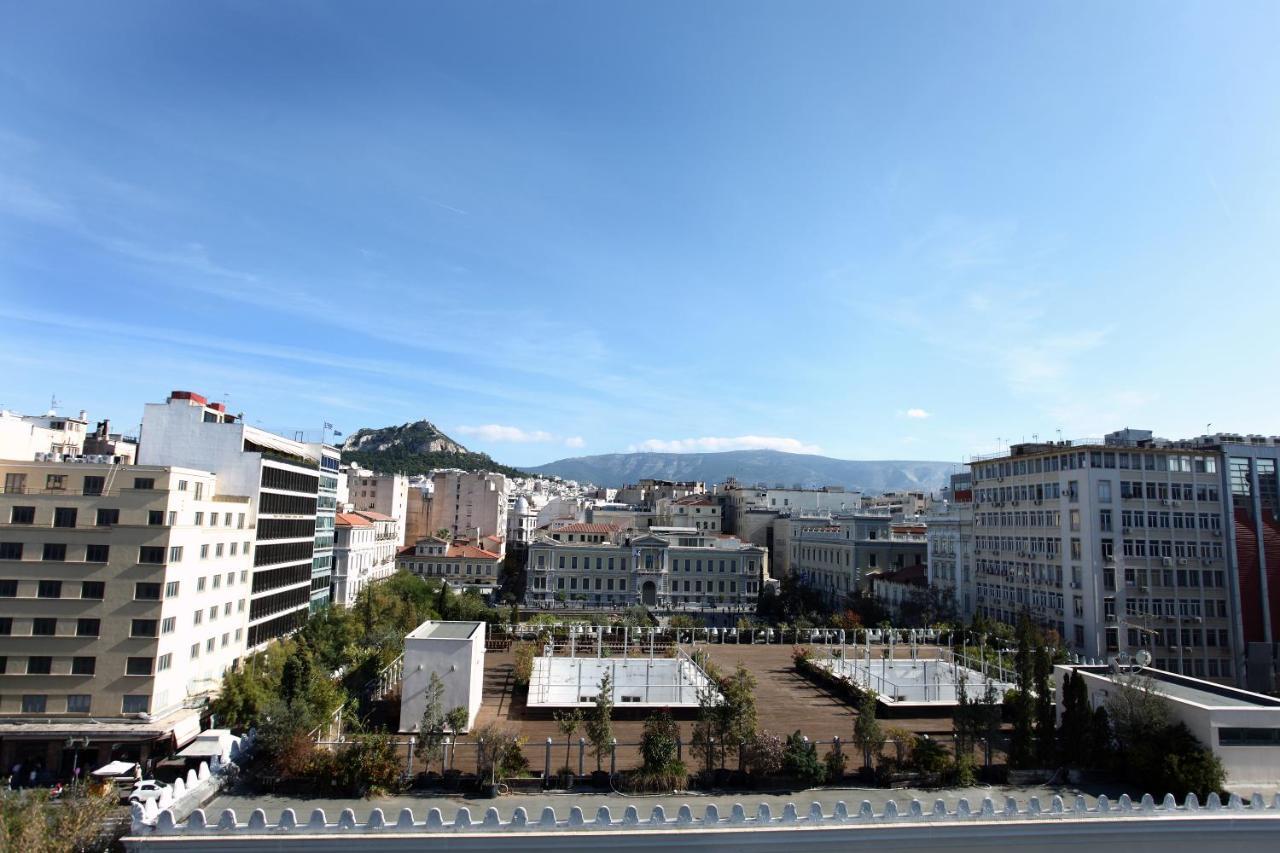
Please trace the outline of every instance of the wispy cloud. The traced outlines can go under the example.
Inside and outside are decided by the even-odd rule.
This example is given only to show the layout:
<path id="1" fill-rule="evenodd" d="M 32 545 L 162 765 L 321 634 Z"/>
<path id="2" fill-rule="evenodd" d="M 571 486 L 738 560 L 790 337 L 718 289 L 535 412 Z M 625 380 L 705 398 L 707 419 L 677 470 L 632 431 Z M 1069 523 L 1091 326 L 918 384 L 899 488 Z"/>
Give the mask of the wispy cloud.
<path id="1" fill-rule="evenodd" d="M 486 424 L 482 425 L 461 425 L 455 430 L 461 435 L 490 442 L 535 443 L 543 443 L 555 441 L 556 437 L 551 433 L 540 430 L 525 430 L 515 426 L 495 424 Z"/>
<path id="2" fill-rule="evenodd" d="M 905 417 L 913 419 L 926 419 L 932 416 L 928 411 L 921 408 L 911 408 L 905 411 Z"/>
<path id="3" fill-rule="evenodd" d="M 564 443 L 566 447 L 577 449 L 585 446 L 585 439 L 580 436 L 571 436 L 565 439 Z"/>
<path id="4" fill-rule="evenodd" d="M 672 452 L 676 453 L 699 452 L 714 452 L 749 449 L 768 449 L 794 453 L 820 453 L 821 449 L 818 445 L 805 443 L 795 438 L 784 437 L 747 435 L 732 437 L 705 437 L 665 440 L 659 439 L 649 439 L 629 446 L 629 452 Z"/>

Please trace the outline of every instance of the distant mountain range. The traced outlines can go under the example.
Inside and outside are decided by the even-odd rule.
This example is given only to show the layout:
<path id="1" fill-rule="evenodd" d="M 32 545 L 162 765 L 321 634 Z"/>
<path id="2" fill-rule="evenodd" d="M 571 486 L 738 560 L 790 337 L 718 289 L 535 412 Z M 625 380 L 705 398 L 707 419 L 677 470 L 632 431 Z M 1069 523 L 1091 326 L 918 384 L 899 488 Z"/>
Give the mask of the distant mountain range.
<path id="1" fill-rule="evenodd" d="M 446 435 L 429 421 L 420 421 L 382 428 L 363 428 L 348 437 L 342 447 L 342 461 L 351 462 L 381 473 L 423 474 L 438 468 L 458 468 L 471 471 L 492 471 L 514 476 L 524 476 L 522 472 L 496 462 L 486 454 L 472 452 Z"/>
<path id="2" fill-rule="evenodd" d="M 771 486 L 802 487 L 840 486 L 869 493 L 905 490 L 936 491 L 947 482 L 957 463 L 936 461 L 859 461 L 767 450 L 744 450 L 712 453 L 621 453 L 568 458 L 527 469 L 530 473 L 555 476 L 608 487 L 618 487 L 647 477 L 674 480 L 695 480 L 713 483 L 732 477 L 745 484 L 760 483 Z"/>

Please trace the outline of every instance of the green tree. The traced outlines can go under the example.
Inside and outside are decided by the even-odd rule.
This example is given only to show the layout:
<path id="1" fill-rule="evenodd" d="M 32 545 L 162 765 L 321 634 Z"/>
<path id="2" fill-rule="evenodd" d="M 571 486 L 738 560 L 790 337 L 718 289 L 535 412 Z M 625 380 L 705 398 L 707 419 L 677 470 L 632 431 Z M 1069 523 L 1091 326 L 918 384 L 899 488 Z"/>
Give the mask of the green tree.
<path id="1" fill-rule="evenodd" d="M 783 758 L 782 769 L 785 774 L 806 787 L 812 787 L 822 784 L 826 777 L 826 767 L 817 757 L 816 746 L 805 739 L 799 730 L 787 737 Z"/>
<path id="2" fill-rule="evenodd" d="M 416 757 L 423 762 L 424 770 L 429 769 L 431 763 L 441 758 L 443 753 L 445 715 L 443 705 L 444 685 L 437 673 L 432 672 L 424 696 L 425 702 L 423 714 L 419 723 L 415 753 Z"/>
<path id="3" fill-rule="evenodd" d="M 876 697 L 874 691 L 865 691 L 861 698 L 854 727 L 853 737 L 854 743 L 863 751 L 864 767 L 869 771 L 872 766 L 872 750 L 878 751 L 883 740 L 882 730 L 876 716 Z"/>
<path id="4" fill-rule="evenodd" d="M 1036 750 L 1037 758 L 1042 765 L 1048 765 L 1054 760 L 1056 749 L 1056 711 L 1052 675 L 1052 658 L 1050 649 L 1043 642 L 1036 647 L 1034 659 Z"/>
<path id="5" fill-rule="evenodd" d="M 570 711 L 556 712 L 554 718 L 558 729 L 566 740 L 566 760 L 561 773 L 572 773 L 573 771 L 570 763 L 571 757 L 572 738 L 582 723 L 582 714 L 579 709 L 575 708 Z"/>
<path id="6" fill-rule="evenodd" d="M 611 750 L 613 737 L 612 718 L 613 706 L 613 686 L 610 674 L 606 672 L 599 683 L 595 701 L 586 722 L 586 734 L 592 746 L 597 766 L 597 771 L 601 770 L 603 756 Z"/>
<path id="7" fill-rule="evenodd" d="M 59 802 L 51 802 L 45 790 L 0 791 L 0 850 L 30 853 L 98 853 L 112 848 L 120 832 L 113 832 L 107 821 L 118 811 L 118 799 L 115 790 L 80 784 L 67 787 Z"/>
<path id="8" fill-rule="evenodd" d="M 1016 687 L 1006 696 L 1006 702 L 1010 707 L 1013 726 L 1010 751 L 1010 763 L 1016 767 L 1027 767 L 1034 763 L 1036 753 L 1035 732 L 1035 708 L 1034 701 L 1036 632 L 1029 619 L 1024 615 L 1018 624 L 1017 639 L 1017 651 L 1015 657 L 1015 671 Z"/>
<path id="9" fill-rule="evenodd" d="M 1092 714 L 1089 704 L 1087 686 L 1083 677 L 1069 669 L 1063 681 L 1063 700 L 1064 710 L 1058 734 L 1059 753 L 1064 763 L 1074 767 L 1090 766 L 1094 759 L 1090 735 Z"/>

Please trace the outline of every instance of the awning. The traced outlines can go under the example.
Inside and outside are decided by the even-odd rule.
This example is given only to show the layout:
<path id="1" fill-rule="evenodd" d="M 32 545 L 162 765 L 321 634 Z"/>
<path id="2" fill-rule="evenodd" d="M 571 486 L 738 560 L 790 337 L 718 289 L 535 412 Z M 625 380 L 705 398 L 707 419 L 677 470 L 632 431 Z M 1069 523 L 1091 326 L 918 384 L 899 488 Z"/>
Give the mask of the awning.
<path id="1" fill-rule="evenodd" d="M 177 757 L 184 758 L 207 758 L 217 756 L 226 758 L 230 756 L 232 743 L 238 740 L 229 730 L 223 729 L 219 730 L 209 730 L 203 733 L 191 744 L 177 753 Z"/>
<path id="2" fill-rule="evenodd" d="M 132 773 L 133 769 L 137 766 L 134 762 L 130 762 L 115 760 L 93 771 L 91 775 L 104 778 L 124 776 Z"/>
<path id="3" fill-rule="evenodd" d="M 178 719 L 173 725 L 173 733 L 176 748 L 180 748 L 188 744 L 200 734 L 200 715 L 196 712 L 189 716 Z"/>

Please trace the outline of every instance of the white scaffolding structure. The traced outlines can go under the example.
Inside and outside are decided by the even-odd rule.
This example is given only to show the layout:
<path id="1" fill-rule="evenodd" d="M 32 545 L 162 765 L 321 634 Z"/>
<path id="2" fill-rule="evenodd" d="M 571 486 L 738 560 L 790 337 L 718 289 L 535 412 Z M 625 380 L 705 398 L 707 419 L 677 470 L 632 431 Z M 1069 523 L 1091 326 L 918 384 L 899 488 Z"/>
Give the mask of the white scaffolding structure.
<path id="1" fill-rule="evenodd" d="M 876 691 L 877 700 L 889 706 L 943 706 L 959 704 L 961 689 L 970 701 L 982 700 L 989 683 L 993 684 L 1001 702 L 1006 691 L 1015 685 L 1004 679 L 1009 675 L 1002 667 L 958 655 L 947 649 L 939 648 L 926 650 L 930 657 L 922 657 L 913 644 L 909 658 L 894 658 L 892 646 L 880 647 L 873 656 L 870 645 L 849 649 L 852 654 L 815 659 L 813 664 L 862 689 Z"/>

